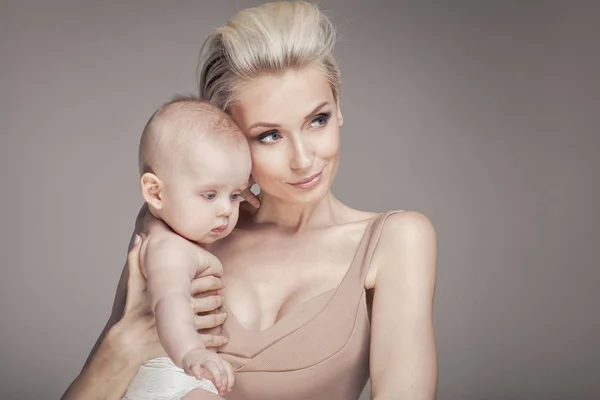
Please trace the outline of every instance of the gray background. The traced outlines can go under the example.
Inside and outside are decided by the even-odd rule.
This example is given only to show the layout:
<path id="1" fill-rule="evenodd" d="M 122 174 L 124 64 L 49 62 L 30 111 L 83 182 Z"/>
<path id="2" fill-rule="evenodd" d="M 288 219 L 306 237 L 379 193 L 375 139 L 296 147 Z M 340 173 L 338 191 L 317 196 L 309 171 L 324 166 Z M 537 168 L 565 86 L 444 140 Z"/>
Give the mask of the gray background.
<path id="1" fill-rule="evenodd" d="M 440 364 L 439 399 L 600 399 L 600 347 L 598 246 L 599 163 L 600 59 L 598 48 L 600 3 L 592 1 L 358 1 L 324 0 L 319 3 L 332 16 L 342 35 L 337 50 L 343 78 L 342 105 L 344 114 L 342 166 L 333 190 L 342 200 L 355 207 L 372 210 L 413 209 L 428 215 L 439 235 L 439 269 L 435 315 Z M 8 399 L 57 399 L 78 372 L 108 316 L 135 216 L 141 202 L 136 173 L 136 153 L 140 132 L 153 109 L 176 93 L 194 93 L 198 48 L 211 29 L 254 1 L 1 1 L 0 5 L 0 213 L 1 397 Z"/>

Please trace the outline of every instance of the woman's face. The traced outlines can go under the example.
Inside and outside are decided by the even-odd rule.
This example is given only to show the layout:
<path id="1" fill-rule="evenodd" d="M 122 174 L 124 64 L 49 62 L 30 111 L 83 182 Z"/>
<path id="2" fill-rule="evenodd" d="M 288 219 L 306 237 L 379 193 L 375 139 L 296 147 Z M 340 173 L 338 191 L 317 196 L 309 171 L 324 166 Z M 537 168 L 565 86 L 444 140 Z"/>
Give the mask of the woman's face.
<path id="1" fill-rule="evenodd" d="M 300 69 L 290 70 L 282 75 L 265 75 L 244 85 L 240 95 L 230 108 L 232 117 L 246 135 L 249 141 L 252 159 L 252 176 L 265 193 L 287 203 L 313 203 L 324 197 L 329 191 L 338 167 L 339 157 L 339 130 L 343 121 L 338 105 L 325 75 L 316 66 Z"/>

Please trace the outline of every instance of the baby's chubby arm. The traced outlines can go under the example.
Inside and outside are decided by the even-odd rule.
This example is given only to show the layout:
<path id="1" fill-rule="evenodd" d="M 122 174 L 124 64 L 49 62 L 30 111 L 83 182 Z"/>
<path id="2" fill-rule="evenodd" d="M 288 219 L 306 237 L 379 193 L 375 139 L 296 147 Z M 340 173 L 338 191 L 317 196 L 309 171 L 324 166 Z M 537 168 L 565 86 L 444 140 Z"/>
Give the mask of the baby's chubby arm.
<path id="1" fill-rule="evenodd" d="M 157 330 L 161 343 L 169 356 L 177 366 L 182 367 L 183 357 L 190 351 L 194 349 L 206 349 L 195 328 L 195 320 L 190 301 L 191 291 L 191 281 L 197 276 L 206 272 L 211 272 L 217 276 L 221 276 L 222 268 L 217 258 L 207 256 L 203 253 L 209 253 L 193 245 L 182 238 L 175 235 L 164 234 L 156 236 L 150 235 L 143 256 L 143 269 L 147 279 L 147 286 L 152 308 L 155 314 Z"/>

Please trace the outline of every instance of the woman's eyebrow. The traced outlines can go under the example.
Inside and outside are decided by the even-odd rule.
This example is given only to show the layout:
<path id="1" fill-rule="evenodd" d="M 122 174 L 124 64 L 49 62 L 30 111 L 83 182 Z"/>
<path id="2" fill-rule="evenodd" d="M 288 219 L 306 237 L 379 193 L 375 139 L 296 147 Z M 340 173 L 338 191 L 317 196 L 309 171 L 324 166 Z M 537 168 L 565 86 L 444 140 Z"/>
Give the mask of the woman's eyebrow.
<path id="1" fill-rule="evenodd" d="M 258 122 L 251 125 L 246 129 L 249 130 L 250 130 L 259 126 L 261 127 L 274 128 L 278 127 L 280 125 L 273 123 L 262 122 Z"/>
<path id="2" fill-rule="evenodd" d="M 275 128 L 279 127 L 279 124 L 274 123 L 262 122 L 258 122 L 249 126 L 247 129 L 249 131 L 257 127 Z M 316 107 L 309 113 L 304 117 L 305 120 L 308 119 L 314 115 L 317 111 L 326 105 L 330 104 L 329 103 L 328 101 L 325 101 L 321 103 Z"/>
<path id="3" fill-rule="evenodd" d="M 325 101 L 321 103 L 316 107 L 308 114 L 305 117 L 305 119 L 309 119 L 311 117 L 320 109 L 326 105 L 330 104 L 327 102 L 329 101 Z"/>

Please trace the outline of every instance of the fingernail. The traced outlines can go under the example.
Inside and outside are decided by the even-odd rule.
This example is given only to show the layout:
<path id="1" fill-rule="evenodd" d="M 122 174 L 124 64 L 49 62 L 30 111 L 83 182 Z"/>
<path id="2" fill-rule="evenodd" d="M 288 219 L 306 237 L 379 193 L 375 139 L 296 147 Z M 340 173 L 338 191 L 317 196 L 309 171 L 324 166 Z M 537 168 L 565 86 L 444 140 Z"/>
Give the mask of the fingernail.
<path id="1" fill-rule="evenodd" d="M 141 240 L 141 238 L 137 233 L 134 240 L 134 244 L 138 244 Z"/>

